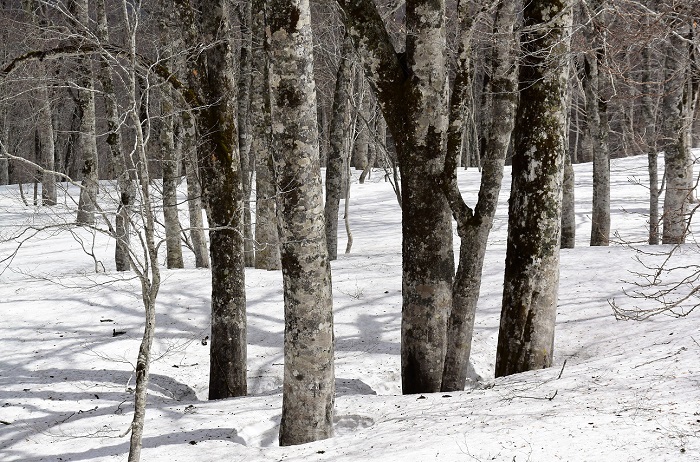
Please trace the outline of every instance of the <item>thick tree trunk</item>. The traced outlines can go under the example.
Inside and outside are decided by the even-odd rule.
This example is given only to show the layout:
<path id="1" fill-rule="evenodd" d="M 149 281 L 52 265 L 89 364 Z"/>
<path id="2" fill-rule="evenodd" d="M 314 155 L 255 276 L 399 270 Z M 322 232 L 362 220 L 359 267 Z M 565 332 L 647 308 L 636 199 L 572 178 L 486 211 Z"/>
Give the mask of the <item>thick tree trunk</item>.
<path id="1" fill-rule="evenodd" d="M 275 179 L 271 143 L 270 95 L 269 91 L 267 57 L 264 45 L 265 39 L 265 0 L 252 0 L 252 32 L 253 36 L 252 59 L 252 71 L 255 78 L 252 81 L 250 114 L 252 139 L 251 148 L 251 158 L 255 159 L 256 182 L 255 267 L 260 269 L 277 270 L 281 268 L 277 221 L 276 202 L 277 189 Z"/>
<path id="2" fill-rule="evenodd" d="M 95 220 L 95 211 L 97 207 L 98 177 L 98 158 L 96 138 L 96 119 L 92 69 L 90 57 L 80 57 L 78 62 L 77 72 L 80 77 L 77 79 L 80 86 L 78 90 L 78 102 L 81 114 L 78 139 L 78 152 L 82 162 L 82 178 L 81 189 L 78 207 L 77 222 L 84 224 L 93 224 Z M 79 34 L 88 29 L 89 23 L 88 4 L 87 0 L 72 0 L 70 4 L 71 13 L 77 21 L 75 25 Z"/>
<path id="3" fill-rule="evenodd" d="M 346 1 L 339 0 L 352 38 L 363 62 L 366 76 L 374 89 L 395 143 L 401 169 L 403 289 L 402 322 L 402 384 L 404 394 L 440 391 L 446 348 L 447 319 L 452 303 L 452 282 L 454 274 L 454 259 L 452 247 L 452 231 L 449 207 L 442 190 L 438 187 L 444 166 L 447 125 L 447 84 L 444 1 L 414 0 L 406 2 L 407 41 L 405 66 L 400 63 L 375 6 L 371 0 Z"/>
<path id="4" fill-rule="evenodd" d="M 236 121 L 237 107 L 235 95 L 236 91 L 232 73 L 233 57 L 230 42 L 229 2 L 218 0 L 214 3 L 197 1 L 192 9 L 188 1 L 178 0 L 176 11 L 180 16 L 177 21 L 184 26 L 188 45 L 192 54 L 190 62 L 192 67 L 187 73 L 192 92 L 187 92 L 188 104 L 198 109 L 196 120 L 200 136 L 197 152 L 201 178 L 202 192 L 208 213 L 212 280 L 210 366 L 209 400 L 245 395 L 247 391 L 247 366 L 245 272 L 243 253 L 243 193 Z M 203 43 L 209 45 L 203 52 L 197 48 Z"/>
<path id="5" fill-rule="evenodd" d="M 524 5 L 524 27 L 528 30 L 522 37 L 523 56 L 519 74 L 520 99 L 514 134 L 514 152 L 512 170 L 512 186 L 509 204 L 509 223 L 502 310 L 498 342 L 495 373 L 497 377 L 550 366 L 552 360 L 559 279 L 559 254 L 563 168 L 566 143 L 566 94 L 569 69 L 568 65 L 572 16 L 569 0 L 534 0 Z"/>
<path id="6" fill-rule="evenodd" d="M 330 148 L 326 165 L 325 200 L 325 233 L 330 261 L 337 259 L 337 242 L 339 205 L 343 187 L 344 167 L 347 156 L 346 150 L 351 110 L 349 95 L 352 83 L 353 67 L 353 51 L 351 39 L 346 36 L 343 44 L 338 71 L 337 71 L 330 130 Z"/>
<path id="7" fill-rule="evenodd" d="M 476 308 L 480 290 L 483 265 L 488 236 L 492 226 L 502 182 L 504 164 L 510 143 L 517 103 L 517 88 L 516 41 L 514 36 L 515 14 L 518 1 L 499 1 L 493 31 L 498 37 L 493 55 L 492 67 L 493 109 L 482 161 L 482 174 L 478 201 L 474 212 L 467 208 L 460 195 L 456 176 L 463 131 L 460 127 L 467 112 L 461 106 L 468 100 L 463 94 L 471 91 L 471 66 L 469 62 L 471 47 L 471 25 L 467 21 L 467 8 L 460 9 L 461 34 L 459 70 L 452 97 L 448 151 L 445 169 L 450 178 L 447 193 L 461 240 L 458 267 L 453 287 L 452 311 L 449 317 L 447 351 L 442 382 L 442 391 L 457 391 L 465 388 Z"/>
<path id="8" fill-rule="evenodd" d="M 328 258 L 323 219 L 323 195 L 319 157 L 316 95 L 313 77 L 313 48 L 308 0 L 272 0 L 267 3 L 273 147 L 275 152 L 277 179 L 279 187 L 278 200 L 279 234 L 282 245 L 282 262 L 285 308 L 284 375 L 283 407 L 279 441 L 281 445 L 300 444 L 330 437 L 333 433 L 333 411 L 335 386 L 333 357 L 334 345 L 330 264 Z"/>

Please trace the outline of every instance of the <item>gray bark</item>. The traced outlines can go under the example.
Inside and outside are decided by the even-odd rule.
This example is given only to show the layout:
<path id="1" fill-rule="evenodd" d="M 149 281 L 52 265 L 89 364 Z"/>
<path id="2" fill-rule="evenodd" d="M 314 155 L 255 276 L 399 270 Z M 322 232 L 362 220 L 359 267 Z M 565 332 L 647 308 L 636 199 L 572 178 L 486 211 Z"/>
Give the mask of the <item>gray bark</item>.
<path id="1" fill-rule="evenodd" d="M 189 233 L 193 252 L 195 256 L 195 267 L 200 268 L 210 268 L 210 262 L 203 219 L 202 194 L 198 166 L 196 149 L 196 136 L 194 124 L 194 115 L 189 111 L 183 111 L 180 120 L 181 125 L 182 147 L 187 185 L 189 224 Z"/>
<path id="2" fill-rule="evenodd" d="M 446 64 L 445 13 L 443 1 L 413 0 L 406 2 L 406 65 L 402 67 L 374 3 L 370 0 L 347 1 L 338 0 L 345 13 L 346 25 L 362 60 L 366 76 L 375 92 L 395 144 L 401 171 L 403 300 L 402 307 L 402 390 L 405 394 L 440 391 L 446 348 L 447 319 L 452 303 L 452 284 L 454 273 L 454 259 L 452 247 L 452 231 L 449 206 L 441 189 L 437 188 L 444 169 L 446 135 L 448 122 L 447 107 L 447 75 Z"/>
<path id="3" fill-rule="evenodd" d="M 683 115 L 685 101 L 683 96 L 684 84 L 684 68 L 687 57 L 684 53 L 685 48 L 678 38 L 672 37 L 666 51 L 667 55 L 664 67 L 665 75 L 664 81 L 665 85 L 661 110 L 662 114 L 662 143 L 665 154 L 665 182 L 666 186 L 664 200 L 662 244 L 679 244 L 685 242 L 687 231 L 687 205 L 690 192 L 689 185 L 688 168 L 690 164 L 690 153 L 684 126 Z"/>
<path id="4" fill-rule="evenodd" d="M 569 0 L 536 0 L 524 3 L 524 32 L 521 39 L 523 54 L 519 74 L 520 102 L 516 118 L 512 172 L 512 186 L 509 204 L 509 222 L 502 310 L 498 342 L 495 373 L 497 377 L 550 366 L 552 361 L 559 278 L 559 256 L 563 167 L 566 144 L 566 97 L 572 14 Z"/>
<path id="5" fill-rule="evenodd" d="M 253 80 L 252 78 L 250 115 L 252 139 L 251 148 L 251 158 L 255 159 L 256 182 L 255 263 L 256 268 L 271 270 L 281 269 L 280 253 L 276 213 L 276 189 L 271 146 L 272 141 L 267 58 L 264 45 L 265 39 L 265 0 L 253 0 L 252 9 L 252 32 L 253 36 L 252 61 Z"/>
<path id="6" fill-rule="evenodd" d="M 338 71 L 337 71 L 330 130 L 330 147 L 326 166 L 325 224 L 325 230 L 329 259 L 333 260 L 337 259 L 337 241 L 339 204 L 343 189 L 344 165 L 347 158 L 346 148 L 350 121 L 350 106 L 349 96 L 352 83 L 353 67 L 353 51 L 351 39 L 346 36 L 343 43 Z"/>
<path id="7" fill-rule="evenodd" d="M 187 73 L 192 92 L 185 92 L 190 106 L 198 109 L 196 120 L 200 137 L 197 152 L 201 178 L 202 192 L 208 214 L 212 279 L 210 366 L 209 400 L 245 395 L 247 391 L 247 367 L 245 273 L 243 254 L 243 198 L 242 177 L 236 125 L 237 104 L 235 96 L 236 92 L 232 74 L 233 56 L 228 38 L 230 33 L 229 4 L 226 0 L 218 0 L 213 4 L 209 2 L 196 2 L 193 9 L 187 0 L 178 0 L 177 12 L 185 29 L 187 44 L 190 48 L 190 68 Z M 202 42 L 209 45 L 203 52 L 197 48 Z"/>
<path id="8" fill-rule="evenodd" d="M 278 199 L 279 230 L 282 247 L 282 263 L 285 311 L 283 406 L 280 430 L 280 445 L 300 444 L 330 437 L 333 433 L 334 377 L 334 346 L 330 265 L 326 245 L 323 214 L 323 195 L 320 167 L 315 87 L 313 77 L 313 52 L 309 5 L 308 0 L 271 0 L 267 4 L 273 147 L 279 188 Z"/>
<path id="9" fill-rule="evenodd" d="M 118 110 L 111 66 L 106 57 L 101 57 L 98 78 L 102 87 L 106 114 L 107 129 L 108 131 L 106 140 L 110 153 L 109 160 L 111 169 L 117 179 L 118 207 L 115 222 L 115 265 L 117 271 L 127 271 L 131 269 L 131 264 L 129 255 L 130 239 L 130 216 L 134 193 L 127 166 L 126 159 L 122 152 L 122 145 L 120 128 L 120 120 Z M 98 0 L 96 4 L 98 21 L 97 36 L 102 43 L 109 43 L 109 32 L 107 16 L 105 5 L 105 0 Z"/>
<path id="10" fill-rule="evenodd" d="M 594 30 L 586 33 L 589 43 L 593 43 L 593 50 L 584 57 L 584 70 L 585 76 L 583 82 L 586 98 L 586 109 L 587 123 L 591 143 L 593 167 L 592 227 L 590 241 L 590 246 L 605 246 L 609 245 L 610 229 L 610 156 L 608 142 L 608 134 L 610 130 L 607 113 L 607 102 L 601 93 L 603 84 L 601 70 L 605 57 L 605 49 L 601 42 L 603 38 Z M 593 24 L 598 24 L 600 16 L 601 1 L 591 1 L 592 14 L 596 15 Z"/>
<path id="11" fill-rule="evenodd" d="M 371 95 L 364 82 L 364 74 L 360 71 L 357 75 L 357 81 L 355 87 L 355 111 L 357 111 L 357 117 L 355 117 L 355 134 L 350 161 L 350 165 L 357 170 L 364 170 L 368 164 L 369 160 L 369 144 L 370 140 L 368 122 L 370 120 L 371 100 Z"/>
<path id="12" fill-rule="evenodd" d="M 3 121 L 0 133 L 0 185 L 8 185 L 10 181 L 9 174 L 9 157 L 7 157 L 9 153 L 8 149 L 9 135 L 9 128 L 3 112 Z"/>
<path id="13" fill-rule="evenodd" d="M 517 103 L 517 67 L 515 59 L 516 43 L 514 32 L 516 6 L 520 2 L 508 1 L 499 1 L 493 31 L 497 38 L 493 55 L 491 84 L 493 91 L 491 119 L 488 123 L 488 136 L 484 148 L 481 182 L 478 201 L 474 210 L 469 209 L 459 193 L 456 174 L 459 164 L 464 118 L 468 113 L 462 106 L 470 100 L 464 95 L 471 90 L 471 66 L 470 62 L 472 25 L 468 21 L 466 6 L 459 11 L 461 32 L 460 55 L 459 67 L 451 102 L 450 130 L 448 134 L 448 149 L 445 170 L 449 178 L 446 191 L 461 240 L 458 266 L 453 288 L 452 308 L 449 319 L 447 349 L 441 389 L 445 391 L 463 390 L 465 386 L 477 303 L 479 296 L 484 258 L 489 234 L 492 226 L 502 182 L 504 164 L 510 143 Z"/>
<path id="14" fill-rule="evenodd" d="M 90 56 L 78 58 L 77 73 L 80 77 L 77 80 L 79 86 L 78 93 L 78 103 L 81 114 L 79 130 L 77 151 L 82 162 L 82 178 L 81 189 L 78 207 L 77 222 L 84 224 L 93 224 L 95 220 L 95 211 L 97 207 L 98 177 L 98 158 L 95 127 L 96 121 L 93 76 Z M 87 30 L 89 23 L 88 4 L 87 0 L 72 0 L 70 4 L 70 10 L 75 20 L 76 33 L 80 34 Z"/>
<path id="15" fill-rule="evenodd" d="M 571 249 L 575 248 L 576 225 L 575 208 L 575 175 L 572 163 L 569 149 L 565 151 L 564 167 L 563 188 L 562 203 L 561 248 L 566 249 Z"/>
<path id="16" fill-rule="evenodd" d="M 653 88 L 652 84 L 653 80 L 652 75 L 653 70 L 652 51 L 650 46 L 646 46 L 642 51 L 642 79 L 643 89 L 641 119 L 641 124 L 644 128 L 643 141 L 643 147 L 646 149 L 648 157 L 649 189 L 650 194 L 649 201 L 650 210 L 649 217 L 649 245 L 655 245 L 659 244 L 659 226 L 660 222 L 659 217 L 659 200 L 660 194 L 658 172 L 658 151 L 656 121 L 656 106 L 655 101 L 652 95 Z"/>

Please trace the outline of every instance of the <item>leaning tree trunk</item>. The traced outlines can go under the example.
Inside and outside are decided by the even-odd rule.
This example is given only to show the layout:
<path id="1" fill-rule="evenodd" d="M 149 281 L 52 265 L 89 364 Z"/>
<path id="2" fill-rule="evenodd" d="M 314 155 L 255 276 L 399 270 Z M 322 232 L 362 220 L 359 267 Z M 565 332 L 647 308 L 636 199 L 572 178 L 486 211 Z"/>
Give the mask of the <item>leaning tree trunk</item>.
<path id="1" fill-rule="evenodd" d="M 448 151 L 445 169 L 449 177 L 446 192 L 457 223 L 457 229 L 461 240 L 458 267 L 453 287 L 452 310 L 449 317 L 447 351 L 441 387 L 442 391 L 460 391 L 465 387 L 476 310 L 488 237 L 493 223 L 501 187 L 505 160 L 510 143 L 517 103 L 517 86 L 516 41 L 514 35 L 515 16 L 517 1 L 499 1 L 494 22 L 493 32 L 498 38 L 490 65 L 492 69 L 491 86 L 493 90 L 492 109 L 482 161 L 481 182 L 477 205 L 472 213 L 460 196 L 457 180 L 464 119 L 468 112 L 462 107 L 469 99 L 466 93 L 471 91 L 471 66 L 470 61 L 472 25 L 468 23 L 466 4 L 459 11 L 463 37 L 460 44 L 460 65 L 452 97 Z"/>
<path id="2" fill-rule="evenodd" d="M 509 204 L 509 222 L 502 310 L 498 341 L 495 373 L 497 377 L 550 366 L 552 360 L 559 279 L 559 249 L 563 169 L 566 140 L 566 97 L 571 26 L 570 0 L 534 0 L 525 4 L 523 12 L 525 32 L 521 39 L 523 54 L 519 75 L 520 102 L 516 118 L 512 172 L 512 186 Z"/>
<path id="3" fill-rule="evenodd" d="M 250 157 L 255 160 L 256 189 L 255 256 L 255 268 L 277 270 L 281 268 L 276 209 L 276 185 L 273 164 L 271 142 L 270 98 L 269 91 L 267 57 L 264 45 L 265 39 L 265 0 L 252 0 L 252 70 L 254 77 L 251 88 L 250 125 L 252 137 Z"/>
<path id="4" fill-rule="evenodd" d="M 82 179 L 77 218 L 77 222 L 83 224 L 93 224 L 95 220 L 95 211 L 97 207 L 98 177 L 98 158 L 96 138 L 96 119 L 93 80 L 90 56 L 78 57 L 77 72 L 79 76 L 77 80 L 80 86 L 78 90 L 78 103 L 81 115 L 78 138 L 78 152 L 82 162 Z M 85 33 L 89 28 L 88 0 L 71 0 L 70 5 L 71 13 L 76 20 L 74 26 L 78 35 Z"/>
<path id="5" fill-rule="evenodd" d="M 351 108 L 349 99 L 352 82 L 353 70 L 353 53 L 352 42 L 347 35 L 344 39 L 336 81 L 332 111 L 330 131 L 330 147 L 326 166 L 325 224 L 325 233 L 330 261 L 337 259 L 337 243 L 339 204 L 343 189 L 344 165 L 347 158 L 346 149 L 348 133 L 350 122 Z"/>
<path id="6" fill-rule="evenodd" d="M 326 245 L 323 214 L 323 196 L 319 156 L 316 94 L 313 77 L 313 49 L 309 5 L 308 0 L 270 0 L 267 5 L 273 147 L 279 188 L 278 201 L 279 230 L 282 246 L 282 263 L 285 309 L 283 408 L 279 440 L 281 445 L 300 444 L 329 437 L 333 435 L 334 375 L 334 345 L 330 265 Z"/>

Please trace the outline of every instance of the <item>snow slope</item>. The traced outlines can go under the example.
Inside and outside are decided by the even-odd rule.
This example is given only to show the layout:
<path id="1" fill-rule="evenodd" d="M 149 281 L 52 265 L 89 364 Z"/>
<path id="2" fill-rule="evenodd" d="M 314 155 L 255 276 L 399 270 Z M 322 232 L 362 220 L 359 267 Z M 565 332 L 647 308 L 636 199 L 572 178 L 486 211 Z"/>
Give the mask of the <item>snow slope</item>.
<path id="1" fill-rule="evenodd" d="M 639 253 L 649 247 L 617 244 L 604 248 L 587 247 L 590 229 L 591 164 L 576 165 L 577 249 L 563 251 L 554 367 L 494 380 L 493 373 L 500 307 L 507 224 L 507 189 L 503 192 L 487 255 L 472 352 L 473 386 L 461 393 L 400 396 L 400 212 L 392 190 L 378 172 L 364 185 L 353 185 L 350 217 L 354 239 L 353 251 L 333 262 L 337 394 L 334 439 L 293 447 L 276 446 L 281 407 L 283 310 L 280 273 L 249 269 L 246 275 L 249 329 L 249 397 L 206 402 L 208 374 L 208 303 L 210 288 L 209 271 L 194 269 L 191 254 L 185 270 L 162 270 L 164 279 L 158 302 L 158 326 L 142 461 L 398 461 L 697 461 L 700 453 L 700 312 L 679 319 L 661 315 L 644 322 L 616 321 L 608 300 L 630 309 L 638 302 L 624 296 L 635 276 L 629 272 L 641 268 L 635 257 L 649 263 L 661 259 Z M 133 371 L 143 318 L 138 282 L 112 272 L 113 241 L 80 230 L 84 245 L 108 271 L 95 273 L 95 261 L 84 253 L 74 235 L 56 228 L 23 244 L 0 280 L 0 461 L 125 461 L 129 438 L 120 436 L 131 421 Z M 612 161 L 612 226 L 619 242 L 643 242 L 647 232 L 647 195 L 645 156 Z M 3 239 L 21 225 L 44 223 L 64 216 L 60 209 L 47 219 L 40 208 L 22 206 L 15 186 L 0 188 L 0 235 Z M 477 197 L 478 171 L 460 171 L 460 184 L 470 204 Z M 671 262 L 677 265 L 697 263 L 698 246 L 683 246 Z M 18 246 L 16 242 L 0 242 L 0 259 L 10 256 Z"/>

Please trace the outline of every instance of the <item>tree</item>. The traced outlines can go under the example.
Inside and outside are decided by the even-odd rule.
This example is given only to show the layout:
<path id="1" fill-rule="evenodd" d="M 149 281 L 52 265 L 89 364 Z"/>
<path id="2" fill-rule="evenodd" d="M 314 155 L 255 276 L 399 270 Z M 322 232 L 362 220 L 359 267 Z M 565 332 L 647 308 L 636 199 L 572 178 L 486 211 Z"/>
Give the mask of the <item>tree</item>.
<path id="1" fill-rule="evenodd" d="M 524 32 L 521 38 L 522 56 L 519 77 L 520 104 L 518 108 L 514 133 L 514 147 L 504 290 L 496 360 L 496 377 L 550 366 L 552 360 L 559 277 L 559 251 L 563 165 L 566 142 L 566 96 L 572 14 L 569 0 L 534 0 L 525 3 L 523 12 Z"/>
<path id="2" fill-rule="evenodd" d="M 337 0 L 345 13 L 345 24 L 363 63 L 365 74 L 378 100 L 395 144 L 401 172 L 402 208 L 402 274 L 403 286 L 401 355 L 402 359 L 402 391 L 407 394 L 440 390 L 446 349 L 446 323 L 451 306 L 454 263 L 450 210 L 446 199 L 439 185 L 444 167 L 446 136 L 448 125 L 445 7 L 443 0 L 406 0 L 406 19 L 405 60 L 400 60 L 376 7 L 371 0 Z"/>
<path id="3" fill-rule="evenodd" d="M 323 191 L 321 185 L 317 116 L 313 68 L 313 48 L 308 0 L 268 0 L 267 5 L 268 50 L 274 157 L 279 191 L 277 200 L 284 292 L 285 316 L 283 406 L 279 440 L 281 445 L 300 444 L 332 436 L 335 382 L 333 357 L 334 351 L 331 281 L 331 273 L 326 244 L 323 215 Z"/>

